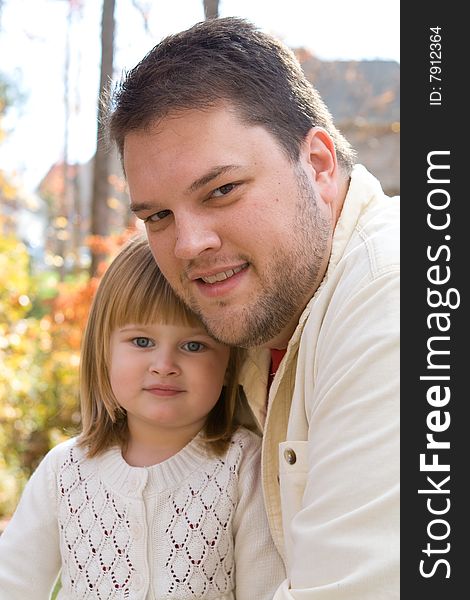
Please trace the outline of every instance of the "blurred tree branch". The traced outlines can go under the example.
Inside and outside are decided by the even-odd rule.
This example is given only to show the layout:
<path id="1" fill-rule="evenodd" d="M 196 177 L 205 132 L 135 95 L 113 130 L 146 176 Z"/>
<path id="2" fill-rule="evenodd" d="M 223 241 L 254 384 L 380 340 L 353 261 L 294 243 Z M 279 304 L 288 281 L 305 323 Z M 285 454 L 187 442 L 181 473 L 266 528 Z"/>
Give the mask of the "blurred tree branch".
<path id="1" fill-rule="evenodd" d="M 137 11 L 138 11 L 142 18 L 146 34 L 150 34 L 149 23 L 149 18 L 150 8 L 149 3 L 145 3 L 145 6 L 137 0 L 132 0 L 132 4 Z"/>
<path id="2" fill-rule="evenodd" d="M 204 3 L 204 9 L 205 19 L 218 18 L 219 14 L 219 0 L 204 0 L 203 5 Z"/>
<path id="3" fill-rule="evenodd" d="M 105 136 L 105 120 L 109 98 L 109 92 L 113 74 L 114 46 L 115 16 L 114 18 L 115 0 L 103 0 L 101 39 L 101 47 L 102 51 L 100 81 L 98 100 L 97 146 L 94 161 L 91 216 L 91 225 L 90 232 L 92 236 L 107 236 L 109 232 L 110 209 L 108 205 L 109 183 L 109 156 Z M 90 275 L 95 275 L 104 256 L 99 253 L 92 251 L 92 257 L 90 269 Z"/>

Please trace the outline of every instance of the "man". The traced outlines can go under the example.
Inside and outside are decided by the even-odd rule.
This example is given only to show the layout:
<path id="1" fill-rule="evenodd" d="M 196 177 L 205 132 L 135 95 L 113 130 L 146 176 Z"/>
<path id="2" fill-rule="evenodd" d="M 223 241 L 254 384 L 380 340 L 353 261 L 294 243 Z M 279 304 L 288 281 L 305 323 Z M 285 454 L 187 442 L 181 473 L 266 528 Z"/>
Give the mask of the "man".
<path id="1" fill-rule="evenodd" d="M 241 380 L 251 409 L 263 433 L 262 473 L 266 507 L 273 537 L 286 563 L 288 578 L 276 592 L 275 599 L 370 600 L 398 598 L 398 380 L 398 200 L 385 197 L 377 180 L 354 161 L 354 152 L 335 126 L 324 103 L 305 78 L 290 50 L 242 19 L 228 18 L 204 22 L 161 42 L 127 76 L 117 93 L 109 130 L 121 153 L 134 213 L 144 221 L 154 257 L 173 288 L 202 319 L 211 333 L 222 342 L 251 348 Z"/>

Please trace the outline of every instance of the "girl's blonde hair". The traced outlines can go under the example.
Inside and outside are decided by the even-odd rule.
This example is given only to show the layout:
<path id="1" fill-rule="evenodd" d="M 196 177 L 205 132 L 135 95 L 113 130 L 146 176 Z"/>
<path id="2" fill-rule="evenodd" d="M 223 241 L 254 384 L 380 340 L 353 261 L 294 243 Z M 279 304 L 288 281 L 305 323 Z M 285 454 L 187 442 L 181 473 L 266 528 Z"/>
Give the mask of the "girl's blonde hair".
<path id="1" fill-rule="evenodd" d="M 93 301 L 83 339 L 80 367 L 80 394 L 82 425 L 82 432 L 79 438 L 79 445 L 87 448 L 88 456 L 94 457 L 113 445 L 126 446 L 129 435 L 125 413 L 118 404 L 112 390 L 109 376 L 111 335 L 115 329 L 129 323 L 141 324 L 158 323 L 176 323 L 188 326 L 202 326 L 199 318 L 191 312 L 175 294 L 157 266 L 146 239 L 140 237 L 129 241 L 113 261 L 103 276 Z M 241 360 L 241 349 L 231 348 L 224 387 L 218 402 L 209 414 L 204 429 L 205 439 L 216 454 L 224 451 L 238 425 L 234 416 L 238 393 L 238 377 Z"/>

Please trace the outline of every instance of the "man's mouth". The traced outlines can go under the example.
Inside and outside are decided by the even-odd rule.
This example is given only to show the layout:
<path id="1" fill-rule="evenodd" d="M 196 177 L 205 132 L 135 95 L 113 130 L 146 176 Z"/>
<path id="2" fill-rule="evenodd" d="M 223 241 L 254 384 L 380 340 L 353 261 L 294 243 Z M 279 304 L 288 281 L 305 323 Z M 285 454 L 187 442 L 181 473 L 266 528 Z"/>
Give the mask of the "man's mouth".
<path id="1" fill-rule="evenodd" d="M 248 267 L 248 263 L 244 263 L 244 264 L 237 267 L 216 273 L 212 275 L 201 277 L 200 278 L 204 283 L 211 284 L 224 281 L 225 280 L 240 272 Z"/>

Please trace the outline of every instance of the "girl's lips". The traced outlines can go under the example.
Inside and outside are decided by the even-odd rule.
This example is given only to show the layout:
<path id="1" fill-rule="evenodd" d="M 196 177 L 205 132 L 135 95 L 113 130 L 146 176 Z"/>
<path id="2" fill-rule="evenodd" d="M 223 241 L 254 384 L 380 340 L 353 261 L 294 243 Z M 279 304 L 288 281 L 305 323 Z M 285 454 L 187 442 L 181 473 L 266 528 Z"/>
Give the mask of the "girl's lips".
<path id="1" fill-rule="evenodd" d="M 170 386 L 160 385 L 162 386 L 152 386 L 143 389 L 148 392 L 154 395 L 164 397 L 169 397 L 174 396 L 184 391 L 183 389 L 178 388 Z"/>

